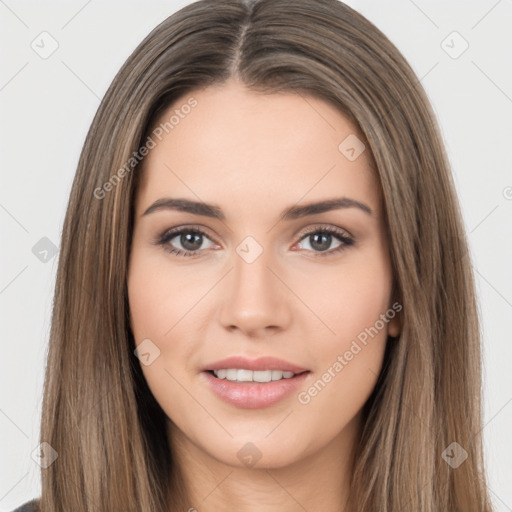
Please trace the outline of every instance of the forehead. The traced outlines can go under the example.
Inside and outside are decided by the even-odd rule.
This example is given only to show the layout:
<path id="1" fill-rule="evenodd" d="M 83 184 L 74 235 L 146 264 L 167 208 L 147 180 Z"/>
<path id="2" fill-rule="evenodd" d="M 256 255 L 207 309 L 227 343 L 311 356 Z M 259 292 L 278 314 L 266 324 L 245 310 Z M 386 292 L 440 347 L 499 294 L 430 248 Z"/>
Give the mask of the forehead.
<path id="1" fill-rule="evenodd" d="M 163 195 L 182 196 L 205 200 L 212 199 L 217 203 L 242 207 L 250 202 L 252 206 L 266 208 L 272 204 L 279 206 L 304 200 L 308 202 L 320 198 L 342 195 L 371 202 L 377 210 L 379 199 L 378 179 L 372 167 L 369 153 L 366 149 L 355 159 L 347 157 L 346 146 L 354 146 L 357 152 L 361 151 L 363 138 L 358 129 L 338 110 L 328 103 L 315 97 L 292 93 L 264 94 L 251 91 L 238 82 L 229 81 L 222 85 L 194 91 L 179 98 L 163 113 L 155 124 L 150 135 L 156 144 L 144 159 L 138 193 L 138 211 Z"/>

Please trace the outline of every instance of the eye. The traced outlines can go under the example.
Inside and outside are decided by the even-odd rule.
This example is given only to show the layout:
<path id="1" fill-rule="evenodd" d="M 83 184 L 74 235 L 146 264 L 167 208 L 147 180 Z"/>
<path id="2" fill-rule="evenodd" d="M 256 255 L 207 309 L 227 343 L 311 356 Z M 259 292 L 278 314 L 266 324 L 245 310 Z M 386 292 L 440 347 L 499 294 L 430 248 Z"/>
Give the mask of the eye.
<path id="1" fill-rule="evenodd" d="M 204 231 L 197 228 L 189 228 L 180 228 L 164 232 L 164 234 L 160 236 L 156 242 L 156 244 L 164 247 L 167 252 L 181 256 L 188 256 L 195 257 L 200 255 L 202 251 L 209 247 L 203 247 L 204 239 L 210 240 Z M 176 248 L 176 245 L 181 245 L 181 248 Z"/>
<path id="2" fill-rule="evenodd" d="M 166 231 L 156 239 L 155 244 L 163 246 L 166 251 L 172 254 L 179 256 L 196 257 L 201 255 L 203 251 L 213 246 L 220 247 L 212 241 L 204 231 L 198 228 L 183 227 Z M 303 235 L 298 244 L 300 249 L 304 249 L 303 245 L 309 245 L 309 251 L 316 253 L 314 256 L 325 256 L 332 255 L 341 251 L 354 244 L 354 239 L 345 232 L 337 228 L 336 227 L 317 227 L 309 230 Z M 336 238 L 340 243 L 333 249 L 328 250 L 332 243 Z M 205 240 L 211 241 L 205 248 L 204 246 Z M 301 240 L 307 240 L 306 244 Z"/>
<path id="3" fill-rule="evenodd" d="M 341 252 L 341 251 L 354 244 L 354 239 L 345 232 L 337 228 L 331 227 L 319 227 L 308 230 L 301 240 L 306 240 L 311 250 L 316 253 L 314 256 L 326 256 Z M 333 249 L 328 250 L 334 239 L 338 239 L 340 243 Z M 299 242 L 302 249 L 303 242 Z"/>

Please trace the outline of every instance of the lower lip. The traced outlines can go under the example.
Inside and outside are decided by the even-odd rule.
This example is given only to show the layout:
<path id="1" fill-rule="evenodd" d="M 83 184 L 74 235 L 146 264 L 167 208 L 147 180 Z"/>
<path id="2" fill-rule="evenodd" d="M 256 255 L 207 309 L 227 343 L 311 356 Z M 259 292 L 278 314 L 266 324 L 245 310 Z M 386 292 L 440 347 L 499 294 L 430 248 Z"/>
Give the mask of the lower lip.
<path id="1" fill-rule="evenodd" d="M 270 406 L 282 400 L 298 389 L 303 383 L 310 371 L 299 374 L 291 378 L 263 383 L 253 382 L 240 382 L 230 381 L 226 379 L 219 379 L 209 372 L 202 372 L 212 390 L 219 398 L 228 403 L 237 407 L 247 409 L 256 409 Z"/>

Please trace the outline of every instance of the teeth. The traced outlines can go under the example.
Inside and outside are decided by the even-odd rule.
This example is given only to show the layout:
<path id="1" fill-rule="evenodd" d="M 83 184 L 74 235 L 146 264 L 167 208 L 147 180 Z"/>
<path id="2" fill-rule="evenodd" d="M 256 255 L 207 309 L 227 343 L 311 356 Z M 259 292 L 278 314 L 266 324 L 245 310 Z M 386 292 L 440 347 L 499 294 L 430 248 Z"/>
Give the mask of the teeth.
<path id="1" fill-rule="evenodd" d="M 231 381 L 248 382 L 261 382 L 261 383 L 291 378 L 295 375 L 293 372 L 276 370 L 253 371 L 244 369 L 222 369 L 218 370 L 213 370 L 213 372 L 218 379 L 226 379 Z"/>

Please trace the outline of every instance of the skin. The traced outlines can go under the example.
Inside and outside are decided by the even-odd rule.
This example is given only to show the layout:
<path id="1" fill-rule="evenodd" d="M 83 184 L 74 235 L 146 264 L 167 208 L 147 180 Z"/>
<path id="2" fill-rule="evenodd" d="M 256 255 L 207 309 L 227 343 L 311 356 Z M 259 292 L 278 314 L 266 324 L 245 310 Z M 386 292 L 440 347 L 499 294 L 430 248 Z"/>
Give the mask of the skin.
<path id="1" fill-rule="evenodd" d="M 187 482 L 190 505 L 200 511 L 236 510 L 265 512 L 311 510 L 344 511 L 355 447 L 361 427 L 361 409 L 374 388 L 382 363 L 388 335 L 397 336 L 400 330 L 399 316 L 388 322 L 308 404 L 301 404 L 295 392 L 273 406 L 248 411 L 222 402 L 205 384 L 200 371 L 205 364 L 233 355 L 244 355 L 251 359 L 266 355 L 278 357 L 311 370 L 299 392 L 312 386 L 363 331 L 373 325 L 393 304 L 391 267 L 378 180 L 371 167 L 368 150 L 350 162 L 337 147 L 351 133 L 363 138 L 354 126 L 333 106 L 317 98 L 289 93 L 264 95 L 249 91 L 241 83 L 231 79 L 222 85 L 199 90 L 178 99 L 160 119 L 166 119 L 192 96 L 198 103 L 145 157 L 142 180 L 136 195 L 134 231 L 128 273 L 130 324 L 137 346 L 148 337 L 161 351 L 151 364 L 141 366 L 152 393 L 167 415 L 170 445 Z M 164 231 L 177 227 L 199 227 L 207 233 L 198 243 L 200 257 L 178 256 L 153 243 Z M 343 196 L 357 200 L 371 207 L 371 216 L 357 208 L 338 209 L 289 221 L 279 221 L 278 216 L 286 207 Z M 225 221 L 169 209 L 142 216 L 145 210 L 161 197 L 185 198 L 217 204 L 226 215 Z M 335 226 L 356 241 L 338 253 L 332 252 L 342 243 L 334 234 L 323 253 L 306 229 Z M 264 250 L 256 260 L 248 264 L 235 249 L 250 234 Z M 256 465 L 248 468 L 236 454 L 249 441 L 262 453 Z M 184 250 L 183 237 L 176 235 L 166 246 Z"/>

